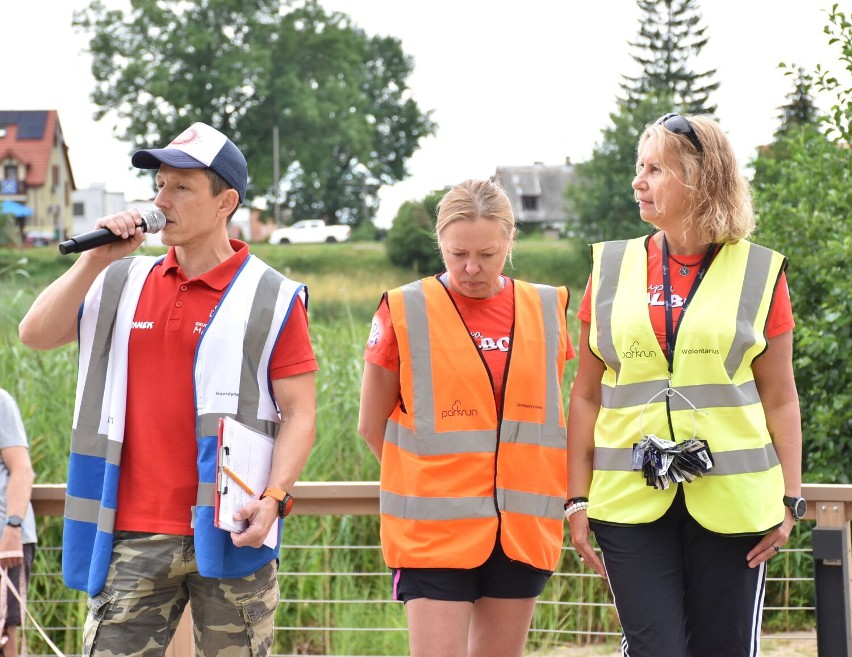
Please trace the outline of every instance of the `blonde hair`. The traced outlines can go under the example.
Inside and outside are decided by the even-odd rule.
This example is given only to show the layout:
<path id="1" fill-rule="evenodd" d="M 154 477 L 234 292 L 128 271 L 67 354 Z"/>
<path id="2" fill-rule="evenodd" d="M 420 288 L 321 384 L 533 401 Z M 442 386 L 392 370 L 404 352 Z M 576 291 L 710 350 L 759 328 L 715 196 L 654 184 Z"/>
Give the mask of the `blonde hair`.
<path id="1" fill-rule="evenodd" d="M 439 242 L 442 233 L 450 224 L 462 220 L 472 222 L 479 218 L 495 221 L 500 224 L 510 245 L 510 249 L 515 236 L 515 219 L 511 203 L 505 191 L 495 183 L 488 180 L 474 180 L 470 179 L 457 184 L 449 190 L 439 203 L 435 233 Z"/>
<path id="2" fill-rule="evenodd" d="M 661 164 L 666 168 L 666 175 L 676 175 L 676 170 L 682 167 L 687 205 L 683 222 L 684 230 L 694 229 L 703 242 L 716 244 L 731 243 L 747 238 L 756 227 L 751 194 L 748 183 L 739 171 L 732 146 L 716 120 L 706 115 L 686 116 L 703 148 L 700 154 L 686 137 L 670 131 L 661 124 L 649 124 L 641 136 L 637 151 L 640 159 L 645 145 L 650 138 L 654 137 Z"/>

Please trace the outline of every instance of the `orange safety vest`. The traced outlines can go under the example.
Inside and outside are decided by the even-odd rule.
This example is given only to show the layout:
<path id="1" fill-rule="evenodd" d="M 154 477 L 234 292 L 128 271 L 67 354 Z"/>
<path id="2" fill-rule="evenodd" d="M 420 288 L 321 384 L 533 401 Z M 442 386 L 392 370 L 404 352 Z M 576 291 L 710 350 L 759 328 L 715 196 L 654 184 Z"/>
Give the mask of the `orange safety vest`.
<path id="1" fill-rule="evenodd" d="M 387 298 L 400 354 L 400 399 L 387 424 L 382 456 L 380 504 L 382 549 L 387 565 L 396 568 L 474 568 L 486 562 L 498 536 L 507 557 L 543 570 L 555 570 L 563 539 L 563 505 L 567 490 L 566 432 L 561 389 L 567 343 L 566 314 L 569 290 L 514 281 L 514 320 L 508 354 L 502 408 L 497 408 L 489 370 L 445 286 L 436 278 L 427 278 L 388 292 Z"/>

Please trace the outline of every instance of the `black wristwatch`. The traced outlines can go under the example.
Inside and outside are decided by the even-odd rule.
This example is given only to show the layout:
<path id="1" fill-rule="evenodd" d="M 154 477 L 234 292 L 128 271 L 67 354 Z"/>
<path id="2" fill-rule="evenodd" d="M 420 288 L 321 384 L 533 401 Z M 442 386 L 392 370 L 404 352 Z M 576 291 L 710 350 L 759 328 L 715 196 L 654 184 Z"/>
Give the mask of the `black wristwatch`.
<path id="1" fill-rule="evenodd" d="M 790 508 L 793 516 L 795 520 L 800 520 L 805 516 L 807 509 L 807 501 L 802 497 L 783 496 L 783 501 L 784 505 Z"/>
<path id="2" fill-rule="evenodd" d="M 19 516 L 13 515 L 6 518 L 6 525 L 11 527 L 20 528 L 23 523 L 23 519 Z"/>

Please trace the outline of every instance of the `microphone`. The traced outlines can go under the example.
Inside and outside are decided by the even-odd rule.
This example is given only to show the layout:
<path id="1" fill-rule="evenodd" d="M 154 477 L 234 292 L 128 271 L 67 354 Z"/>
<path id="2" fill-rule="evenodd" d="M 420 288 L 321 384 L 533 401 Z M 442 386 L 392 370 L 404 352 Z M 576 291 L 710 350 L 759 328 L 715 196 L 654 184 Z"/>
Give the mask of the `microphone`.
<path id="1" fill-rule="evenodd" d="M 59 252 L 63 255 L 74 253 L 80 253 L 103 245 L 122 240 L 121 235 L 116 235 L 107 228 L 100 228 L 68 239 L 58 245 Z M 142 221 L 140 228 L 144 232 L 152 234 L 159 232 L 166 225 L 166 218 L 160 210 L 154 210 L 141 211 Z"/>

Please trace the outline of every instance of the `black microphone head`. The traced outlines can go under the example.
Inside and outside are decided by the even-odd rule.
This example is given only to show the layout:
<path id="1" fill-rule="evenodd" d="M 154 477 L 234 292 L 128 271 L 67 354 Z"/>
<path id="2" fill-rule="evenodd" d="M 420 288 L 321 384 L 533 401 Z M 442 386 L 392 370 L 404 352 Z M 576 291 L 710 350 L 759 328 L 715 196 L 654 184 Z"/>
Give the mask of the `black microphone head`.
<path id="1" fill-rule="evenodd" d="M 151 234 L 156 233 L 163 229 L 166 224 L 166 219 L 164 214 L 158 209 L 149 210 L 140 212 L 144 223 L 143 225 L 146 233 Z"/>

